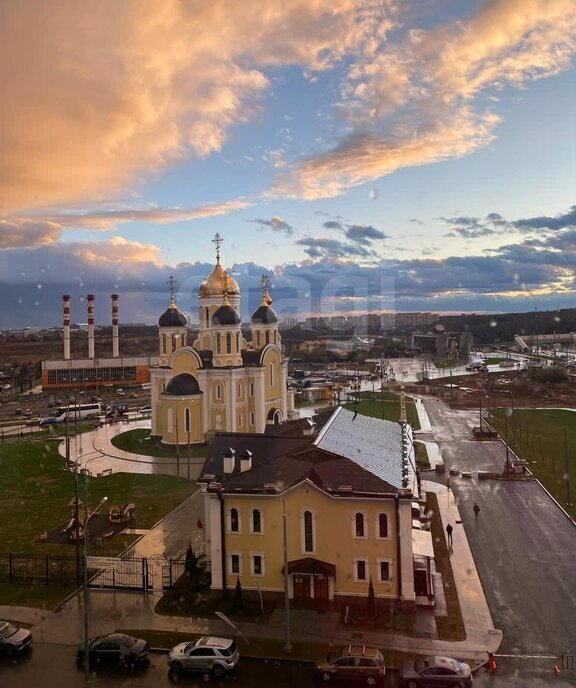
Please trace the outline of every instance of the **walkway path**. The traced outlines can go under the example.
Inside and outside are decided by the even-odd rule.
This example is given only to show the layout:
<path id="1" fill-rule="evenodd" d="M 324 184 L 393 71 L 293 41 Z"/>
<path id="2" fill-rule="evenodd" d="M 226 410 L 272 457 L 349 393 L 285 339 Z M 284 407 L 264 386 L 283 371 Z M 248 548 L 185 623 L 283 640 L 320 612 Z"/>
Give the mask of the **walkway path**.
<path id="1" fill-rule="evenodd" d="M 86 467 L 93 475 L 106 471 L 132 473 L 177 475 L 177 463 L 176 459 L 139 454 L 118 449 L 112 443 L 112 438 L 118 435 L 134 429 L 147 429 L 151 427 L 149 419 L 124 423 L 106 424 L 101 428 L 71 437 L 70 446 L 70 457 L 72 461 L 78 461 L 82 469 Z M 190 476 L 192 480 L 197 479 L 204 462 L 204 458 L 190 458 Z M 180 459 L 180 477 L 186 478 L 188 474 L 187 457 L 184 452 Z M 62 456 L 66 456 L 65 441 L 59 445 L 59 452 Z"/>

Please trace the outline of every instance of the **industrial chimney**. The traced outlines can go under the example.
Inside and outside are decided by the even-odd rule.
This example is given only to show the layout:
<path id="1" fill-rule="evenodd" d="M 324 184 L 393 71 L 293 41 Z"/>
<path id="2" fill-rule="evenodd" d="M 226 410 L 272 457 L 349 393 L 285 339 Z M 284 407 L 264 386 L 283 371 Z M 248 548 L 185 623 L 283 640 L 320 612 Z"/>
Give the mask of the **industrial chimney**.
<path id="1" fill-rule="evenodd" d="M 70 295 L 62 295 L 63 305 L 63 331 L 64 353 L 64 359 L 69 361 L 70 357 Z"/>
<path id="2" fill-rule="evenodd" d="M 119 345 L 118 322 L 118 308 L 119 294 L 111 294 L 112 306 L 112 354 L 113 358 L 119 358 Z"/>
<path id="3" fill-rule="evenodd" d="M 88 359 L 94 359 L 94 301 L 95 297 L 91 294 L 87 295 L 88 309 Z"/>

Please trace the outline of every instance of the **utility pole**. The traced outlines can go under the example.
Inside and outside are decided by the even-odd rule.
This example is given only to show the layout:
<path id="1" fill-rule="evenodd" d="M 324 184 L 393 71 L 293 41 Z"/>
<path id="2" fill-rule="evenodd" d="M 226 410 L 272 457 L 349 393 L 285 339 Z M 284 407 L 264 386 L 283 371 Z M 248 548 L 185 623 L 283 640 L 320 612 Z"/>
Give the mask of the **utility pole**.
<path id="1" fill-rule="evenodd" d="M 566 476 L 565 478 L 566 482 L 567 502 L 568 507 L 572 507 L 571 492 L 570 478 L 569 465 L 568 455 L 567 434 L 567 429 L 568 428 L 564 427 L 564 449 L 565 471 Z"/>

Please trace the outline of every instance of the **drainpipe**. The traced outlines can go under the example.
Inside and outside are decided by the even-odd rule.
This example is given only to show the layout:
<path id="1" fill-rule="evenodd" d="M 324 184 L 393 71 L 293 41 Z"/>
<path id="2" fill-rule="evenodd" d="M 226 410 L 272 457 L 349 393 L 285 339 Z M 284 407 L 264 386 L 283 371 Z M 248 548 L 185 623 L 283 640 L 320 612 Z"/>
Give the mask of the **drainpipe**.
<path id="1" fill-rule="evenodd" d="M 221 557 L 222 579 L 222 590 L 224 600 L 228 599 L 228 594 L 226 582 L 226 558 L 225 535 L 225 519 L 224 500 L 221 488 L 217 490 L 217 494 L 220 504 L 220 524 L 221 546 Z"/>
<path id="2" fill-rule="evenodd" d="M 396 530 L 397 552 L 397 569 L 398 591 L 398 599 L 400 600 L 402 596 L 402 586 L 401 563 L 401 544 L 400 525 L 400 521 L 399 496 L 397 494 L 394 498 L 395 502 L 395 510 Z"/>

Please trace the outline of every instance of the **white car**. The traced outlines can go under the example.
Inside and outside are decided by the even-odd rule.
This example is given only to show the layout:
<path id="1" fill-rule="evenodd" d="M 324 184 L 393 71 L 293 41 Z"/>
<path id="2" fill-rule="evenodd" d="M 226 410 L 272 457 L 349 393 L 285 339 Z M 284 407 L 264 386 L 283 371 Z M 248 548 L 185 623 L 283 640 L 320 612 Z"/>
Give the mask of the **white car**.
<path id="1" fill-rule="evenodd" d="M 184 671 L 195 671 L 212 674 L 217 678 L 221 678 L 231 673 L 237 666 L 239 659 L 239 653 L 236 644 L 233 640 L 225 638 L 204 636 L 196 641 L 181 643 L 171 649 L 168 659 L 168 664 L 171 671 L 177 673 Z"/>

